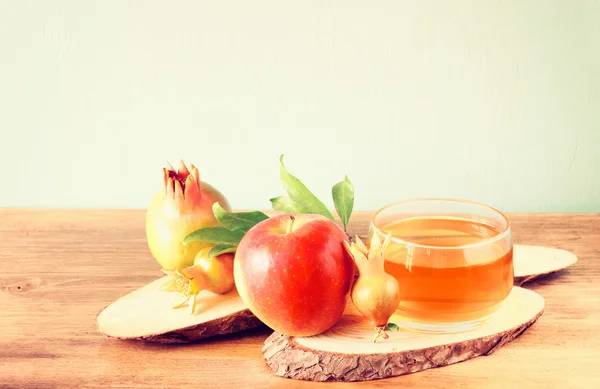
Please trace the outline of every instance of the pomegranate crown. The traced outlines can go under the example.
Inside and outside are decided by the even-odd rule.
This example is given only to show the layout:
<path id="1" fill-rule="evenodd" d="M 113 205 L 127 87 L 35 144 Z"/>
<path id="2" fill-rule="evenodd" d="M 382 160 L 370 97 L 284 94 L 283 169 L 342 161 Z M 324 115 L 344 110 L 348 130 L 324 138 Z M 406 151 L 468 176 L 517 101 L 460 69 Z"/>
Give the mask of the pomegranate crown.
<path id="1" fill-rule="evenodd" d="M 183 160 L 180 160 L 180 164 L 177 170 L 169 163 L 167 163 L 167 168 L 163 168 L 163 179 L 167 198 L 172 198 L 176 200 L 182 200 L 186 198 L 190 198 L 199 197 L 201 193 L 201 183 L 199 177 L 199 171 L 192 163 L 189 170 Z"/>
<path id="2" fill-rule="evenodd" d="M 371 240 L 369 247 L 360 239 L 358 235 L 355 236 L 355 242 L 349 243 L 346 241 L 343 242 L 344 247 L 351 256 L 361 272 L 368 272 L 374 270 L 384 271 L 384 253 L 392 238 L 391 233 L 388 233 L 383 241 L 381 237 L 377 234 L 374 234 Z"/>

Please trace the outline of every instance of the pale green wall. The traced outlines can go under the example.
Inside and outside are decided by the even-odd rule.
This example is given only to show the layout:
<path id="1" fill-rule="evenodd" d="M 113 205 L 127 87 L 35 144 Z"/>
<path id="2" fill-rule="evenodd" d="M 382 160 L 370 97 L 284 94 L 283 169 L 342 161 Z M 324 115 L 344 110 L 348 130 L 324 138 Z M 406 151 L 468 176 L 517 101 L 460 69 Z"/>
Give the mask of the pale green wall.
<path id="1" fill-rule="evenodd" d="M 163 163 L 183 158 L 200 166 L 203 178 L 225 191 L 235 208 L 268 208 L 268 198 L 283 193 L 278 179 L 278 156 L 284 152 L 289 169 L 329 202 L 331 185 L 348 174 L 357 187 L 356 209 L 373 209 L 388 202 L 413 196 L 455 196 L 485 202 L 507 211 L 600 211 L 600 1 L 329 1 L 65 1 L 0 0 L 0 162 L 3 175 L 0 206 L 145 207 L 160 183 Z"/>

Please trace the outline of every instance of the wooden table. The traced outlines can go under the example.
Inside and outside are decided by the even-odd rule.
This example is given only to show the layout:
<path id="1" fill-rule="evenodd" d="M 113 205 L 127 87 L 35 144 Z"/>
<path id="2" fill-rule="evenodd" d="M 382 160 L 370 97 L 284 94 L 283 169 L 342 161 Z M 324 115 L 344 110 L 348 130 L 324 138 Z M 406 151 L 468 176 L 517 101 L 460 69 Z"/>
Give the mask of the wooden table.
<path id="1" fill-rule="evenodd" d="M 163 275 L 147 250 L 144 232 L 144 210 L 56 210 L 0 209 L 0 388 L 127 387 L 152 388 L 286 388 L 328 385 L 290 380 L 273 376 L 262 361 L 261 344 L 271 331 L 264 328 L 189 345 L 169 346 L 111 340 L 97 333 L 95 316 L 102 308 L 121 296 Z M 521 388 L 600 388 L 600 214 L 510 214 L 515 243 L 545 245 L 569 250 L 579 256 L 579 262 L 567 270 L 525 285 L 546 297 L 546 312 L 531 328 L 513 342 L 488 356 L 445 367 L 385 380 L 357 383 L 333 383 L 335 387 L 376 387 L 505 388 L 511 385 Z M 370 212 L 356 212 L 352 217 L 351 233 L 365 234 Z"/>

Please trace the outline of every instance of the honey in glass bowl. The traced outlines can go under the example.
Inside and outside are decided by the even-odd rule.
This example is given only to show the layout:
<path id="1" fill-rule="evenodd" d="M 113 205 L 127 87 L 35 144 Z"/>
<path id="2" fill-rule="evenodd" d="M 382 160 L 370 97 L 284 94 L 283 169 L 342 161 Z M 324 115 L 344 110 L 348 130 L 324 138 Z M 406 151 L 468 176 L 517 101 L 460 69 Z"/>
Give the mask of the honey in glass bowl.
<path id="1" fill-rule="evenodd" d="M 392 239 L 384 254 L 386 271 L 397 279 L 400 286 L 401 300 L 394 316 L 396 324 L 423 330 L 453 332 L 467 330 L 476 326 L 488 319 L 499 309 L 513 287 L 513 250 L 509 223 L 505 216 L 497 210 L 481 204 L 461 200 L 439 199 L 419 199 L 395 203 L 382 208 L 374 214 L 369 232 L 368 242 L 377 233 L 383 239 L 390 232 Z"/>

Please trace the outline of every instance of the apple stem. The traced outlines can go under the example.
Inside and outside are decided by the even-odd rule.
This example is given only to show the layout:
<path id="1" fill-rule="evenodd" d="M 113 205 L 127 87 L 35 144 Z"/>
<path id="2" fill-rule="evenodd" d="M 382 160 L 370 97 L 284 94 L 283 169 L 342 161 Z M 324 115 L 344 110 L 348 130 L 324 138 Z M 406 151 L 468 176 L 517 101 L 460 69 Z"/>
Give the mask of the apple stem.
<path id="1" fill-rule="evenodd" d="M 287 226 L 286 231 L 286 233 L 290 233 L 292 231 L 294 220 L 295 222 L 295 217 L 292 215 L 290 215 Z"/>

